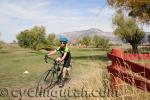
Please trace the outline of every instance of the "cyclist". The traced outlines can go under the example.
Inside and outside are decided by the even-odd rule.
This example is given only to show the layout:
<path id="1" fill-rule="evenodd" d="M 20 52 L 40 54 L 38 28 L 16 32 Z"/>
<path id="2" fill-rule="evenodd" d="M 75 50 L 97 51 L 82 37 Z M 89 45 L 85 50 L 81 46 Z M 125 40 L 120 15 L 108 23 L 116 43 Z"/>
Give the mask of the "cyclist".
<path id="1" fill-rule="evenodd" d="M 49 52 L 47 55 L 50 56 L 53 54 L 56 54 L 54 53 L 59 52 L 61 54 L 60 57 L 57 58 L 56 61 L 60 62 L 64 61 L 63 66 L 62 73 L 62 77 L 60 83 L 60 87 L 64 86 L 64 80 L 67 72 L 69 75 L 69 69 L 71 61 L 71 53 L 68 47 L 67 48 L 68 39 L 65 37 L 61 37 L 59 41 L 60 41 L 60 47 L 58 47 L 58 48 L 54 50 Z"/>

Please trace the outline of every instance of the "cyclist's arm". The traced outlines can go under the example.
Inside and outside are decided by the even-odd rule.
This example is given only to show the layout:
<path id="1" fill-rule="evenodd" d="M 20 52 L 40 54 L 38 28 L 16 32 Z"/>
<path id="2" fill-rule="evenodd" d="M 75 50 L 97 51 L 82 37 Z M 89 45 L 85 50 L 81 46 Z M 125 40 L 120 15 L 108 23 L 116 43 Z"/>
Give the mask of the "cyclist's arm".
<path id="1" fill-rule="evenodd" d="M 51 51 L 46 55 L 50 56 L 56 53 L 58 51 L 55 50 L 53 51 Z"/>
<path id="2" fill-rule="evenodd" d="M 63 56 L 64 57 L 61 57 L 60 61 L 62 61 L 66 58 L 67 54 L 67 52 L 65 52 Z"/>

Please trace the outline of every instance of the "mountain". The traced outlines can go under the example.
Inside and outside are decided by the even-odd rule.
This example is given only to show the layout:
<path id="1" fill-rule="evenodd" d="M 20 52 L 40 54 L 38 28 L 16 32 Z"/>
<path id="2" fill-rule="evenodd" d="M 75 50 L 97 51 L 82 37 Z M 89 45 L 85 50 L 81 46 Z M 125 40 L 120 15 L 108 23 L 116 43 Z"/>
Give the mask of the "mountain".
<path id="1" fill-rule="evenodd" d="M 71 43 L 75 43 L 77 38 L 79 38 L 85 36 L 89 36 L 87 35 L 92 36 L 96 35 L 101 36 L 105 38 L 110 40 L 111 43 L 116 43 L 114 44 L 118 43 L 116 44 L 121 43 L 123 42 L 116 36 L 111 32 L 105 32 L 99 29 L 95 28 L 90 28 L 90 29 L 78 31 L 66 32 L 57 34 L 57 37 L 64 36 L 68 38 Z M 148 35 L 150 35 L 150 32 L 145 32 L 145 37 L 143 38 L 143 42 L 148 42 Z"/>
<path id="2" fill-rule="evenodd" d="M 113 34 L 112 32 L 103 32 L 102 30 L 95 28 L 90 28 L 90 29 L 79 31 L 67 32 L 56 34 L 59 36 L 64 36 L 68 38 L 70 42 L 74 43 L 75 42 L 77 38 L 85 36 L 89 36 L 87 35 L 91 36 L 98 35 L 106 38 L 110 40 L 111 42 L 116 43 L 121 43 L 121 40 L 119 39 L 114 35 Z"/>

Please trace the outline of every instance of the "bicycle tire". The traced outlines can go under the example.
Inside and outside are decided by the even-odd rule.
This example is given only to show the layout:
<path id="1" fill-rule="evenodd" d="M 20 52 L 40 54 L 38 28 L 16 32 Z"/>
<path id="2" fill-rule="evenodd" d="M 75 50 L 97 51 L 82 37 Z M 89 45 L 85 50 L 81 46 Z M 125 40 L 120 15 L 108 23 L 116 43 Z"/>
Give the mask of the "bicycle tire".
<path id="1" fill-rule="evenodd" d="M 48 70 L 43 74 L 42 75 L 39 80 L 37 86 L 37 88 L 45 88 L 43 89 L 47 88 L 52 85 L 53 81 L 53 75 L 54 77 L 53 73 L 54 74 L 53 70 Z"/>

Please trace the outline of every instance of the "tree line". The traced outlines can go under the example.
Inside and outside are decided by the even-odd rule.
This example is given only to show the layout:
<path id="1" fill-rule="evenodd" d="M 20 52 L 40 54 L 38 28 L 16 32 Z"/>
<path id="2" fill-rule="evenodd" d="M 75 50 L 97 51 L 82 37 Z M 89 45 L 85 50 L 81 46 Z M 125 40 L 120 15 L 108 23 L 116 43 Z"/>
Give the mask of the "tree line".
<path id="1" fill-rule="evenodd" d="M 59 45 L 59 41 L 55 34 L 54 33 L 46 35 L 46 30 L 44 26 L 34 26 L 34 27 L 22 31 L 16 36 L 18 44 L 22 47 L 25 48 L 30 48 L 35 50 L 46 49 L 50 49 L 54 46 L 58 46 Z M 126 17 L 122 14 L 124 13 L 118 13 L 112 20 L 115 27 L 115 29 L 113 33 L 120 38 L 125 42 L 130 43 L 134 52 L 134 53 L 138 53 L 138 47 L 142 42 L 142 40 L 145 35 L 144 31 L 138 27 L 138 26 L 135 19 L 130 17 Z M 94 36 L 85 36 L 81 37 L 76 40 L 76 44 L 80 44 L 85 46 L 86 47 L 93 46 L 97 48 L 109 49 L 109 40 L 101 36 L 97 35 Z M 4 42 L 1 41 L 0 44 L 0 48 L 2 48 L 4 43 Z M 150 43 L 150 34 L 148 37 Z"/>
<path id="2" fill-rule="evenodd" d="M 18 34 L 16 38 L 17 38 L 19 46 L 23 47 L 24 48 L 30 48 L 35 50 L 44 49 L 50 49 L 52 45 L 53 46 L 54 46 L 58 44 L 58 40 L 55 35 L 56 34 L 49 34 L 47 37 L 46 32 L 46 30 L 44 26 L 34 26 L 33 28 L 24 30 L 25 31 L 22 31 Z"/>
<path id="3" fill-rule="evenodd" d="M 77 39 L 77 43 L 83 45 L 85 45 L 85 47 L 91 46 L 95 46 L 97 48 L 108 49 L 109 47 L 109 40 L 104 37 L 97 35 L 93 36 L 84 36 L 80 38 Z"/>
<path id="4" fill-rule="evenodd" d="M 26 48 L 30 48 L 35 50 L 46 49 L 50 49 L 54 46 L 55 46 L 59 45 L 59 41 L 55 34 L 54 33 L 46 35 L 46 30 L 44 26 L 34 26 L 33 28 L 24 30 L 19 33 L 16 38 L 17 38 L 18 43 L 21 47 Z M 87 47 L 92 45 L 93 46 L 98 47 L 96 48 L 100 47 L 104 49 L 107 49 L 109 46 L 109 40 L 97 35 L 93 36 L 95 37 L 87 36 L 83 36 L 82 38 L 78 38 L 76 42 L 76 44 L 86 45 L 85 46 Z"/>

